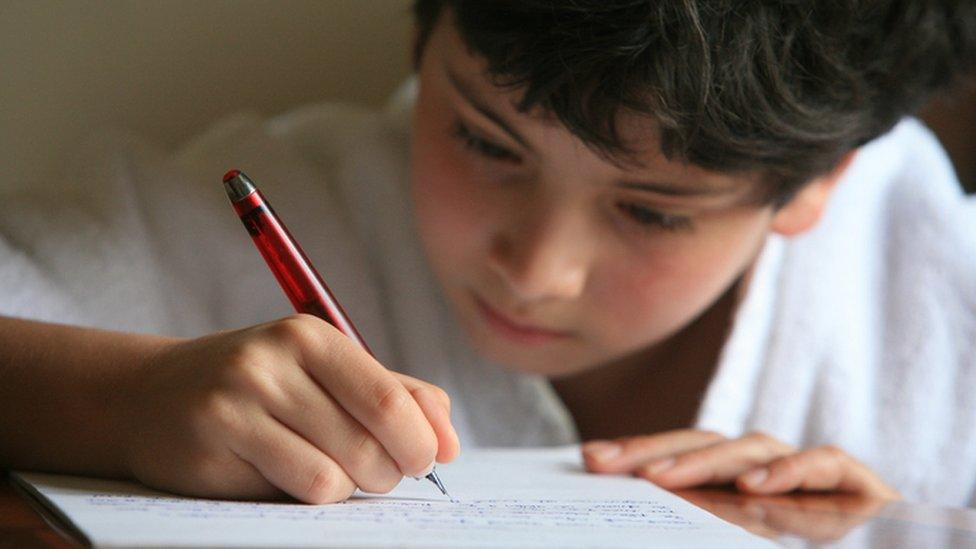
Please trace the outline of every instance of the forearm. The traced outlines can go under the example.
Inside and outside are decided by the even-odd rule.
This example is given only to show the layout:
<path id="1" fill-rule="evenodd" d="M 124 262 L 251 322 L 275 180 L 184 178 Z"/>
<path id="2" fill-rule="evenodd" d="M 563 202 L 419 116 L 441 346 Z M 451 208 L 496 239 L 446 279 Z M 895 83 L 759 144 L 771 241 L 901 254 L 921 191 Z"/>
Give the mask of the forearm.
<path id="1" fill-rule="evenodd" d="M 0 467 L 19 468 L 111 476 L 126 475 L 121 459 L 123 434 L 119 426 L 119 399 L 124 397 L 126 383 L 153 354 L 170 340 L 161 337 L 120 333 L 0 317 Z"/>

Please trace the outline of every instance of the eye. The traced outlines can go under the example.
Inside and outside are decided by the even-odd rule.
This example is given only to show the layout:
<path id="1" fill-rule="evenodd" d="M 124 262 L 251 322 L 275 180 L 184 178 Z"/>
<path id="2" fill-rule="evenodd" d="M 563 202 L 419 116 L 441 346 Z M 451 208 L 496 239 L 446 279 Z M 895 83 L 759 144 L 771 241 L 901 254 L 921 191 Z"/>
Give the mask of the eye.
<path id="1" fill-rule="evenodd" d="M 647 229 L 658 228 L 673 232 L 690 230 L 693 228 L 691 221 L 688 217 L 666 214 L 645 207 L 634 203 L 628 203 L 624 202 L 616 206 L 632 220 Z"/>
<path id="2" fill-rule="evenodd" d="M 459 119 L 454 126 L 453 135 L 467 148 L 483 156 L 493 160 L 498 160 L 516 163 L 521 162 L 521 158 L 510 150 L 493 142 L 476 135 L 464 124 Z"/>

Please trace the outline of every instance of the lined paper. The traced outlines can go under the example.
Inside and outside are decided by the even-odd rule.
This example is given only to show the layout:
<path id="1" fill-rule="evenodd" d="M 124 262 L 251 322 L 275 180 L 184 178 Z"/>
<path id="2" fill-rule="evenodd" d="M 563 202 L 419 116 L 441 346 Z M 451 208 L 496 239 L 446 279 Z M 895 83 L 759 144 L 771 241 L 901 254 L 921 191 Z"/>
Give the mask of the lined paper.
<path id="1" fill-rule="evenodd" d="M 582 470 L 578 446 L 555 449 L 469 450 L 456 462 L 438 467 L 438 474 L 455 500 L 444 497 L 430 482 L 405 479 L 392 493 L 384 495 L 358 494 L 343 503 L 327 505 L 227 501 L 184 498 L 150 490 L 132 483 L 20 472 L 16 476 L 48 506 L 54 507 L 97 547 L 144 545 L 266 547 L 501 547 L 524 546 L 584 547 L 776 547 L 772 543 L 734 526 L 643 480 L 628 477 L 587 474 Z"/>

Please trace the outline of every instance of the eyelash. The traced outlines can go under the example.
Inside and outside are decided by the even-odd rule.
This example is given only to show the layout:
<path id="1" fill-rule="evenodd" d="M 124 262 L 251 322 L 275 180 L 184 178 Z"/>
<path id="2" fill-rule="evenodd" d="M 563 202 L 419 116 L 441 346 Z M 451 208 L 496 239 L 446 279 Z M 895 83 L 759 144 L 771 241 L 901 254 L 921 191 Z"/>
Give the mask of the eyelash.
<path id="1" fill-rule="evenodd" d="M 517 163 L 521 163 L 521 158 L 517 155 L 506 148 L 478 136 L 471 132 L 465 124 L 460 121 L 456 121 L 454 126 L 453 135 L 467 148 L 489 159 Z"/>
<path id="2" fill-rule="evenodd" d="M 632 203 L 621 203 L 616 207 L 645 230 L 662 229 L 669 232 L 675 232 L 692 229 L 691 221 L 686 217 L 666 214 Z M 482 156 L 492 160 L 520 163 L 522 158 L 504 147 L 482 138 L 472 133 L 464 123 L 459 120 L 454 123 L 453 136 L 467 148 Z"/>
<path id="3" fill-rule="evenodd" d="M 632 203 L 620 203 L 616 206 L 626 215 L 647 230 L 658 228 L 670 232 L 686 231 L 692 229 L 692 224 L 690 219 L 686 217 L 666 214 Z"/>

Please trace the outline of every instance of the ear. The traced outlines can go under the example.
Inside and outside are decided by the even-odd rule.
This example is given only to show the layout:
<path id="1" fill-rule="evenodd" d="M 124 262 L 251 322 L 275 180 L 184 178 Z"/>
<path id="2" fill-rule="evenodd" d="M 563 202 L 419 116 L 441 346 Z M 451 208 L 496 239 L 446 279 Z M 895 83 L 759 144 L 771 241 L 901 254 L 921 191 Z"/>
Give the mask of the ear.
<path id="1" fill-rule="evenodd" d="M 791 237 L 799 235 L 813 228 L 821 218 L 826 208 L 829 197 L 846 170 L 851 164 L 857 153 L 857 148 L 846 154 L 830 173 L 816 178 L 809 182 L 786 204 L 776 211 L 771 222 L 771 230 L 784 236 Z"/>

